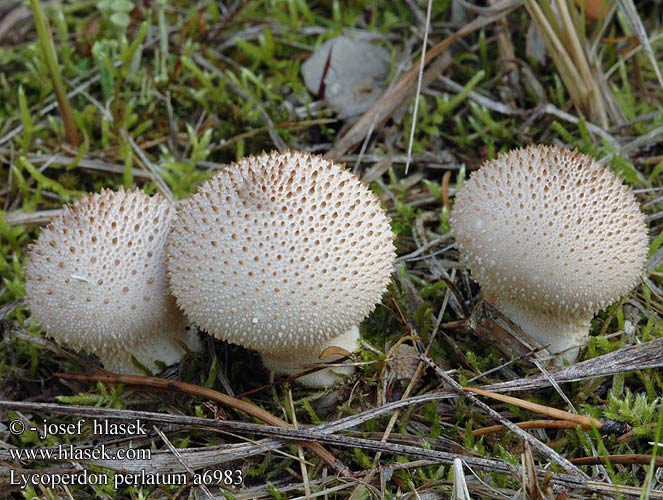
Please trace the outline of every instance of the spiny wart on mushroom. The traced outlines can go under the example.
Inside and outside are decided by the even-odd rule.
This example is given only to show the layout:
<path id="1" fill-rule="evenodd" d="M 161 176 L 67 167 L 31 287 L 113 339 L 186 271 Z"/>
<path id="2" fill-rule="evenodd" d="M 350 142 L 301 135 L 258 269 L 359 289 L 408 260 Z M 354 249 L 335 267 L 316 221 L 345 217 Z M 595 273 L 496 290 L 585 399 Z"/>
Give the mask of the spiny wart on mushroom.
<path id="1" fill-rule="evenodd" d="M 133 354 L 146 368 L 155 369 L 157 360 L 170 364 L 179 360 L 185 352 L 181 345 L 187 340 L 186 321 L 167 288 L 165 244 L 170 223 L 176 210 L 169 202 L 158 195 L 149 197 L 141 191 L 126 191 L 121 189 L 117 192 L 105 190 L 98 194 L 86 195 L 76 203 L 64 207 L 62 212 L 43 230 L 31 249 L 25 275 L 27 299 L 34 320 L 44 328 L 49 335 L 73 348 L 95 353 L 109 370 L 124 373 L 139 373 L 130 361 Z M 191 338 L 191 345 L 195 347 L 196 340 Z"/>
<path id="2" fill-rule="evenodd" d="M 359 179 L 340 166 L 315 155 L 295 152 L 274 153 L 243 159 L 201 185 L 197 193 L 183 203 L 169 237 L 168 262 L 172 291 L 181 307 L 192 321 L 219 338 L 259 351 L 270 367 L 279 372 L 293 373 L 319 361 L 317 355 L 336 338 L 345 350 L 355 351 L 357 334 L 352 329 L 372 311 L 386 289 L 391 275 L 395 254 L 389 222 L 377 199 Z M 336 378 L 328 371 L 303 381 L 311 386 L 328 385 Z"/>
<path id="3" fill-rule="evenodd" d="M 594 314 L 631 290 L 640 280 L 648 250 L 648 234 L 644 217 L 632 192 L 609 170 L 587 155 L 554 146 L 532 146 L 511 151 L 483 164 L 457 195 L 451 222 L 458 249 L 486 298 L 536 340 L 562 359 L 575 360 L 580 347 L 586 343 L 591 319 Z"/>

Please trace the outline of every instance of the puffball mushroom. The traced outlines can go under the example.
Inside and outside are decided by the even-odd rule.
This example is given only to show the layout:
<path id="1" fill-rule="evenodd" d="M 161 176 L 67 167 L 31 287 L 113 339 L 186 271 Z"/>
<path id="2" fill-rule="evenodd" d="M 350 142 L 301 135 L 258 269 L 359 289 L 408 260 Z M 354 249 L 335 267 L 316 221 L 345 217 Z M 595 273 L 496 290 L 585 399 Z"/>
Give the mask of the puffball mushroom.
<path id="1" fill-rule="evenodd" d="M 171 289 L 179 305 L 192 321 L 220 339 L 259 351 L 266 365 L 279 373 L 298 373 L 319 362 L 319 355 L 327 346 L 336 345 L 348 351 L 356 351 L 358 334 L 356 327 L 375 307 L 390 280 L 395 254 L 389 222 L 377 199 L 359 179 L 340 166 L 319 156 L 291 151 L 282 154 L 275 152 L 245 158 L 200 185 L 198 192 L 183 203 L 173 224 L 168 243 L 168 261 Z M 338 379 L 333 367 L 299 379 L 304 384 L 315 387 L 329 385 Z"/>
<path id="2" fill-rule="evenodd" d="M 557 355 L 556 361 L 575 361 L 580 347 L 586 343 L 591 320 L 594 314 L 630 291 L 640 280 L 648 250 L 648 234 L 644 217 L 632 192 L 609 170 L 587 155 L 560 147 L 539 145 L 511 151 L 485 163 L 469 180 L 457 195 L 451 225 L 462 258 L 481 287 L 483 296 L 534 339 Z"/>
<path id="3" fill-rule="evenodd" d="M 187 341 L 186 321 L 168 290 L 165 244 L 170 223 L 175 213 L 174 207 L 159 195 L 150 197 L 141 191 L 105 190 L 98 194 L 86 195 L 76 203 L 67 206 L 42 232 L 30 251 L 26 274 L 27 300 L 34 320 L 46 330 L 47 334 L 73 348 L 95 353 L 107 369 L 121 373 L 140 373 L 131 363 L 132 354 L 143 365 L 154 370 L 157 359 L 169 365 L 179 360 L 185 352 L 181 344 Z M 195 338 L 188 341 L 195 348 Z"/>

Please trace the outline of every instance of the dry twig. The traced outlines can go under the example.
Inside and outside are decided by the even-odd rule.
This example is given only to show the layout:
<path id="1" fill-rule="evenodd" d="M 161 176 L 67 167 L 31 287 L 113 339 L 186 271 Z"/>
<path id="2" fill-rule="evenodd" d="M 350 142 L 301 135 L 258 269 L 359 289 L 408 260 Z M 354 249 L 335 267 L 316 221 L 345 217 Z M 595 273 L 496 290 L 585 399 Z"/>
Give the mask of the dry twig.
<path id="1" fill-rule="evenodd" d="M 80 374 L 56 373 L 55 376 L 68 380 L 74 380 L 86 382 L 94 381 L 115 384 L 122 384 L 149 387 L 157 389 L 172 390 L 184 393 L 193 396 L 204 398 L 234 408 L 276 427 L 293 428 L 291 424 L 252 404 L 210 389 L 184 382 L 153 377 L 107 374 Z M 349 469 L 318 443 L 312 442 L 301 443 L 319 456 L 326 463 L 341 475 L 348 476 L 352 475 Z"/>

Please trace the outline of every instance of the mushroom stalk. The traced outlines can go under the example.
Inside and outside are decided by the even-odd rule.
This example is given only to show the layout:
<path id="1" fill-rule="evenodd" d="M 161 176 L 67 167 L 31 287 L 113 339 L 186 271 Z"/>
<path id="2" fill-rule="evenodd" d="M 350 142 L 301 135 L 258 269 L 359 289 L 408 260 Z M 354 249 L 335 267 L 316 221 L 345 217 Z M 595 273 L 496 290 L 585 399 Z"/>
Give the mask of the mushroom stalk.
<path id="1" fill-rule="evenodd" d="M 321 387 L 333 385 L 339 377 L 351 375 L 354 371 L 354 366 L 346 364 L 333 365 L 334 362 L 343 359 L 341 355 L 335 353 L 320 360 L 320 356 L 328 347 L 337 347 L 351 353 L 357 350 L 359 339 L 359 329 L 356 325 L 341 335 L 310 349 L 299 351 L 294 358 L 292 352 L 261 352 L 261 356 L 264 366 L 278 374 L 294 375 L 308 369 L 328 363 L 332 365 L 312 373 L 303 376 L 296 379 L 302 384 L 311 387 Z"/>
<path id="2" fill-rule="evenodd" d="M 560 365 L 565 360 L 572 363 L 577 359 L 579 351 L 587 342 L 592 316 L 587 315 L 581 316 L 561 316 L 525 305 L 516 301 L 510 301 L 493 295 L 489 300 L 501 312 L 519 326 L 527 334 L 535 340 L 550 353 L 554 353 L 553 363 Z M 484 291 L 484 296 L 489 297 L 488 293 Z"/>

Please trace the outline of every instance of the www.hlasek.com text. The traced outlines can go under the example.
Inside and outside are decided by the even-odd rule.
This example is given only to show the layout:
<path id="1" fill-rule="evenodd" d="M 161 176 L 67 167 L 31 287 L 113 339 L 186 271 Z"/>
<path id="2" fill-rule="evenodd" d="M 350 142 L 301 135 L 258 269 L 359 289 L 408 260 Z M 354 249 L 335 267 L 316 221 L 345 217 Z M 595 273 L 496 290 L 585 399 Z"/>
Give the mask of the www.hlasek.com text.
<path id="1" fill-rule="evenodd" d="M 8 449 L 11 460 L 18 461 L 27 461 L 42 460 L 49 461 L 53 460 L 57 461 L 82 460 L 151 460 L 151 449 L 120 448 L 109 450 L 102 444 L 87 448 L 71 445 L 59 445 L 47 448 L 25 449 Z"/>

